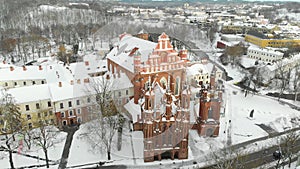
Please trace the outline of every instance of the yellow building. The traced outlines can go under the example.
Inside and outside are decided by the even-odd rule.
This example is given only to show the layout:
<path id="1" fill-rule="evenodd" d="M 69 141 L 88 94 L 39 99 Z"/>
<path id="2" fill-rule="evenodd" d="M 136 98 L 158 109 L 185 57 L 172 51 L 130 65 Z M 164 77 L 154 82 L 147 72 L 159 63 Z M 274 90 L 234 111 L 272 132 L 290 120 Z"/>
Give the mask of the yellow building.
<path id="1" fill-rule="evenodd" d="M 46 67 L 38 66 L 30 66 L 24 67 L 26 66 L 21 67 L 11 66 L 7 68 L 0 69 L 0 86 L 1 86 L 6 89 L 21 87 L 26 86 L 38 85 L 42 84 L 46 84 L 46 77 L 47 73 L 46 71 Z"/>
<path id="2" fill-rule="evenodd" d="M 245 36 L 245 41 L 249 42 L 263 48 L 268 47 L 280 48 L 289 47 L 295 47 L 300 46 L 300 39 L 270 39 L 264 35 L 260 33 L 254 32 L 250 33 Z"/>
<path id="3" fill-rule="evenodd" d="M 53 106 L 51 101 L 50 99 L 51 97 L 46 83 L 43 85 L 38 85 L 30 86 L 19 88 L 13 88 L 7 91 L 7 93 L 12 95 L 15 101 L 18 106 L 21 113 L 21 117 L 23 122 L 23 126 L 29 129 L 38 127 L 39 122 L 43 120 L 44 121 L 45 121 L 49 124 L 55 124 L 56 122 L 56 118 L 53 110 Z M 4 127 L 3 124 L 0 124 L 0 128 L 2 129 Z M 36 92 L 40 94 L 37 95 L 32 92 Z"/>

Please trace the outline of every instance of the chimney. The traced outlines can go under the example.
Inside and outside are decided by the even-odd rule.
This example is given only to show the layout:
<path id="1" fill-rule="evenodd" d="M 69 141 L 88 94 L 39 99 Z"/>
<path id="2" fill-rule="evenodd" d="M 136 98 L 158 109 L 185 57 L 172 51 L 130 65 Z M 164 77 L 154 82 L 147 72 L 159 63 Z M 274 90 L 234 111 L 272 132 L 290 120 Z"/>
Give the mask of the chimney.
<path id="1" fill-rule="evenodd" d="M 89 66 L 89 61 L 85 61 L 85 66 Z"/>
<path id="2" fill-rule="evenodd" d="M 110 75 L 108 73 L 106 76 L 107 81 L 108 80 L 110 79 Z"/>
<path id="3" fill-rule="evenodd" d="M 61 87 L 62 87 L 62 82 L 59 82 L 58 86 Z"/>
<path id="4" fill-rule="evenodd" d="M 221 102 L 222 100 L 222 91 L 219 91 L 218 93 L 218 97 Z"/>
<path id="5" fill-rule="evenodd" d="M 77 84 L 80 84 L 81 83 L 80 79 L 77 79 Z"/>
<path id="6" fill-rule="evenodd" d="M 85 78 L 87 79 L 84 79 L 84 83 L 89 83 L 89 78 Z"/>
<path id="7" fill-rule="evenodd" d="M 206 65 L 208 63 L 208 59 L 206 58 L 202 58 L 201 61 L 202 64 Z"/>
<path id="8" fill-rule="evenodd" d="M 72 79 L 70 82 L 71 85 L 74 85 L 74 81 Z"/>
<path id="9" fill-rule="evenodd" d="M 42 66 L 40 64 L 39 66 L 39 70 L 43 70 Z"/>
<path id="10" fill-rule="evenodd" d="M 140 115 L 138 113 L 137 118 L 138 123 L 141 119 L 140 120 Z"/>
<path id="11" fill-rule="evenodd" d="M 10 66 L 10 71 L 14 71 L 14 67 L 12 66 Z"/>
<path id="12" fill-rule="evenodd" d="M 26 71 L 27 70 L 26 66 L 23 66 L 23 71 Z"/>
<path id="13" fill-rule="evenodd" d="M 203 98 L 206 99 L 208 94 L 206 90 L 203 90 L 202 93 Z"/>

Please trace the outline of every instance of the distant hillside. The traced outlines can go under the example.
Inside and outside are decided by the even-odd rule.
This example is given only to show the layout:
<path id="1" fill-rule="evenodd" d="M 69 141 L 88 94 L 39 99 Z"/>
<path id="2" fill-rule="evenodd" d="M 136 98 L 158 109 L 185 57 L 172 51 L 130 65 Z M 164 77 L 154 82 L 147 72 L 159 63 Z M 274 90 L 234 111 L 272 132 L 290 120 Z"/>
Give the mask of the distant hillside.
<path id="1" fill-rule="evenodd" d="M 245 0 L 120 0 L 123 2 L 242 2 Z"/>

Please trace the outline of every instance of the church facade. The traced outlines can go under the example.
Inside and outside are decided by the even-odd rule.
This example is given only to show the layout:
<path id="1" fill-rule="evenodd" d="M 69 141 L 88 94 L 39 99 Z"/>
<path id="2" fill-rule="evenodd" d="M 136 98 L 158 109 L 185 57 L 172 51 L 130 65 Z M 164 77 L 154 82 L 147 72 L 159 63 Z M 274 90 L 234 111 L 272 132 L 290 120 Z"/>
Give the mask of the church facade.
<path id="1" fill-rule="evenodd" d="M 135 112 L 128 112 L 132 114 L 138 114 L 133 123 L 133 127 L 134 131 L 142 131 L 144 135 L 144 161 L 147 162 L 168 158 L 173 159 L 188 159 L 188 138 L 190 129 L 196 129 L 201 136 L 218 136 L 220 112 L 218 109 L 221 102 L 214 93 L 218 93 L 212 72 L 210 83 L 206 86 L 200 86 L 199 91 L 200 97 L 196 98 L 200 104 L 199 110 L 193 118 L 198 120 L 191 123 L 190 118 L 195 115 L 191 113 L 191 98 L 192 94 L 191 86 L 187 81 L 187 76 L 186 69 L 190 64 L 188 58 L 188 53 L 185 49 L 177 51 L 171 44 L 169 36 L 163 33 L 159 37 L 157 43 L 151 42 L 138 38 L 126 35 L 121 35 L 119 44 L 112 50 L 108 56 L 108 69 L 116 75 L 121 72 L 125 72 L 130 79 L 134 87 L 133 103 L 141 108 Z"/>

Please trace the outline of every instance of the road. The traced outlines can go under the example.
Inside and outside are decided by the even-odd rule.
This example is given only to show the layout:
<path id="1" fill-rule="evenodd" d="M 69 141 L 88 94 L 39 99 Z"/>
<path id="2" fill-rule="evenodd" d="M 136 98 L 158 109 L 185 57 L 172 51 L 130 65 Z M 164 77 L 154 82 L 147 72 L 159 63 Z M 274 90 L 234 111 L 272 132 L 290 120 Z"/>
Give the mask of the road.
<path id="1" fill-rule="evenodd" d="M 274 152 L 277 150 L 279 150 L 279 146 L 277 145 L 266 149 L 259 151 L 247 154 L 241 158 L 244 165 L 244 168 L 247 169 L 256 168 L 269 163 L 276 161 L 273 156 L 273 152 Z M 292 149 L 293 154 L 295 154 L 300 151 L 300 140 L 297 140 L 296 144 L 295 145 Z M 204 167 L 200 169 L 212 169 L 215 167 L 213 166 L 209 167 Z M 283 145 L 280 146 L 283 147 Z"/>

